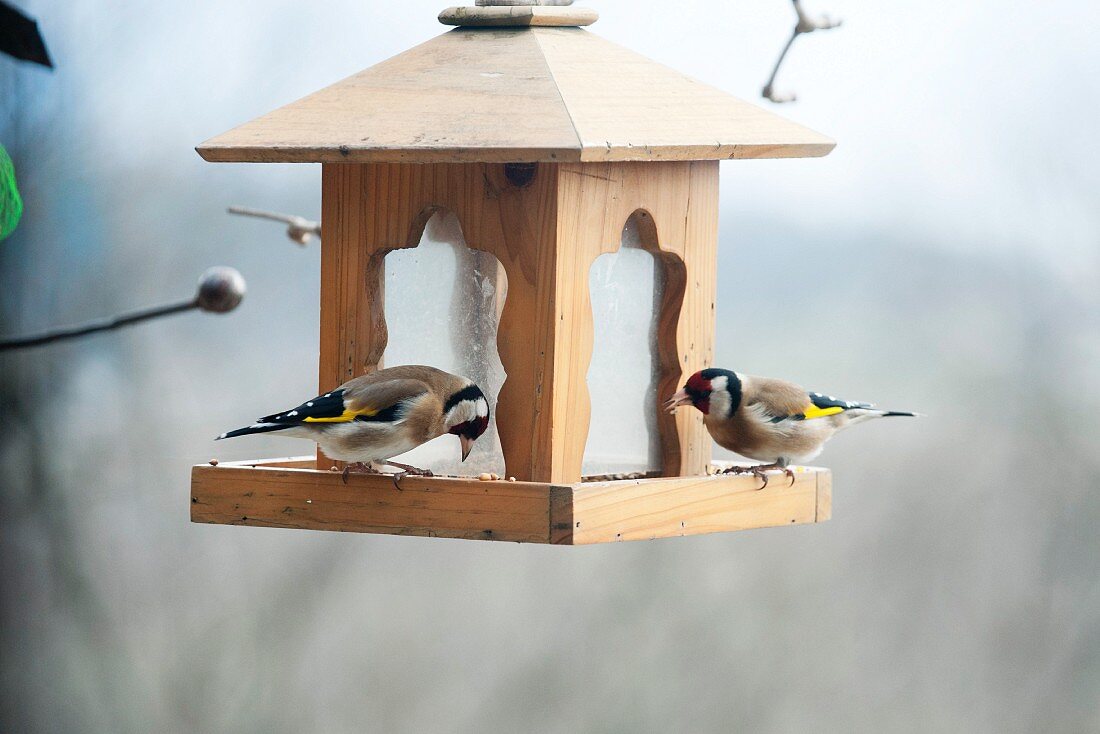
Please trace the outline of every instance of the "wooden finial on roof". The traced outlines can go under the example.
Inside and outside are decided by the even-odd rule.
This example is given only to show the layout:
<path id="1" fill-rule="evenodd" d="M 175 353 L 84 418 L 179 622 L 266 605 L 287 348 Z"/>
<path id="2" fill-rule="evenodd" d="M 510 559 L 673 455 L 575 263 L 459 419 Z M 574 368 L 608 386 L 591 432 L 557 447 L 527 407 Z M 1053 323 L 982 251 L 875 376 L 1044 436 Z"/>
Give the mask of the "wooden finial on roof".
<path id="1" fill-rule="evenodd" d="M 466 27 L 523 27 L 536 26 L 573 27 L 590 25 L 599 19 L 598 12 L 589 8 L 571 7 L 573 0 L 475 0 L 477 6 L 451 7 L 440 13 L 439 20 L 442 24 Z"/>

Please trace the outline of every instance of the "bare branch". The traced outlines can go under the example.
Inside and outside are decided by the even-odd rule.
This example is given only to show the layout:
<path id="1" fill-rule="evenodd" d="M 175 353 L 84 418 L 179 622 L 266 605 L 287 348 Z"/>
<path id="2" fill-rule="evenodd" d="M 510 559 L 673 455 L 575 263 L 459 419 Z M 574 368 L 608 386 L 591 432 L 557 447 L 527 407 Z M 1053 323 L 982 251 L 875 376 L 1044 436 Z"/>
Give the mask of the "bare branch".
<path id="1" fill-rule="evenodd" d="M 300 216 L 284 214 L 238 206 L 231 206 L 226 209 L 229 213 L 272 220 L 287 224 L 287 237 L 302 246 L 306 245 L 312 236 L 321 237 L 321 227 L 320 223 Z"/>
<path id="2" fill-rule="evenodd" d="M 790 37 L 778 57 L 768 80 L 762 90 L 762 96 L 775 103 L 782 103 L 793 102 L 798 98 L 794 92 L 782 93 L 776 92 L 774 86 L 777 75 L 785 58 L 794 42 L 800 35 L 819 30 L 827 30 L 840 26 L 842 21 L 838 19 L 833 19 L 826 15 L 822 15 L 816 18 L 810 17 L 804 10 L 801 4 L 801 0 L 792 0 L 797 17 L 797 21 Z"/>
<path id="3" fill-rule="evenodd" d="M 120 328 L 157 318 L 194 309 L 217 313 L 225 313 L 234 309 L 243 298 L 246 286 L 243 278 L 236 269 L 225 267 L 214 267 L 206 271 L 201 278 L 195 297 L 190 300 L 135 312 L 74 327 L 65 327 L 51 330 L 34 336 L 5 339 L 0 339 L 0 351 L 37 346 Z"/>

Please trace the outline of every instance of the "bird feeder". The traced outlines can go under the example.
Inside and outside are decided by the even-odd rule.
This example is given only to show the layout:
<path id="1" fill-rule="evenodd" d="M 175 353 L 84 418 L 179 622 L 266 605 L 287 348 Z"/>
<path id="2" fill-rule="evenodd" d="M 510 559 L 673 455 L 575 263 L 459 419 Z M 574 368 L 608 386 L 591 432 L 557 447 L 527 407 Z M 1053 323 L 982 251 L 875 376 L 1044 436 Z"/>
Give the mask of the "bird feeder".
<path id="1" fill-rule="evenodd" d="M 325 456 L 196 466 L 192 474 L 192 520 L 199 522 L 568 544 L 662 537 L 822 521 L 830 516 L 830 475 L 825 469 L 799 468 L 792 483 L 777 477 L 764 490 L 753 475 L 714 475 L 710 440 L 697 410 L 668 415 L 657 408 L 693 371 L 713 364 L 720 160 L 823 156 L 835 146 L 832 140 L 622 48 L 581 27 L 596 20 L 595 12 L 573 6 L 513 6 L 446 9 L 439 20 L 459 27 L 373 67 L 203 143 L 197 150 L 206 161 L 321 163 L 322 206 L 319 392 L 378 368 L 390 334 L 399 339 L 403 325 L 386 319 L 383 258 L 392 251 L 417 246 L 433 213 L 453 213 L 470 248 L 495 255 L 508 279 L 496 343 L 506 376 L 493 412 L 509 480 L 407 476 L 399 486 L 385 476 L 352 474 L 346 485 Z M 591 411 L 586 376 L 594 348 L 589 274 L 598 256 L 619 250 L 624 223 L 635 222 L 639 244 L 653 255 L 664 285 L 656 309 L 656 430 L 659 441 L 659 470 L 627 479 L 581 476 Z"/>

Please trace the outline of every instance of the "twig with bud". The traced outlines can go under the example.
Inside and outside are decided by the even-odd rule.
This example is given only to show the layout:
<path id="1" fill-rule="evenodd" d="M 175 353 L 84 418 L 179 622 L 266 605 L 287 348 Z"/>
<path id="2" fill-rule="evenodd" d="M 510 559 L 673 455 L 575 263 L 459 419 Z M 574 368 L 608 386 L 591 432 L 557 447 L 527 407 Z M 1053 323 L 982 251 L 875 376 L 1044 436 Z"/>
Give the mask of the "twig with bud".
<path id="1" fill-rule="evenodd" d="M 795 41 L 800 35 L 819 30 L 826 30 L 836 28 L 842 24 L 841 19 L 833 19 L 826 15 L 811 18 L 804 10 L 800 0 L 792 0 L 797 17 L 797 21 L 792 33 L 783 48 L 773 68 L 771 75 L 762 90 L 762 96 L 775 103 L 786 103 L 795 101 L 798 97 L 794 92 L 782 93 L 776 92 L 774 86 L 777 75 L 786 56 Z"/>
<path id="2" fill-rule="evenodd" d="M 195 297 L 187 301 L 156 307 L 82 325 L 51 330 L 38 335 L 0 340 L 0 351 L 38 346 L 116 329 L 165 316 L 195 309 L 213 313 L 226 313 L 236 308 L 244 297 L 246 290 L 245 280 L 238 271 L 232 268 L 218 266 L 209 269 L 202 275 Z"/>
<path id="3" fill-rule="evenodd" d="M 227 208 L 228 213 L 265 219 L 280 222 L 287 225 L 286 233 L 288 238 L 301 246 L 305 246 L 313 236 L 320 237 L 321 233 L 321 226 L 319 222 L 295 215 L 284 214 L 234 205 Z"/>

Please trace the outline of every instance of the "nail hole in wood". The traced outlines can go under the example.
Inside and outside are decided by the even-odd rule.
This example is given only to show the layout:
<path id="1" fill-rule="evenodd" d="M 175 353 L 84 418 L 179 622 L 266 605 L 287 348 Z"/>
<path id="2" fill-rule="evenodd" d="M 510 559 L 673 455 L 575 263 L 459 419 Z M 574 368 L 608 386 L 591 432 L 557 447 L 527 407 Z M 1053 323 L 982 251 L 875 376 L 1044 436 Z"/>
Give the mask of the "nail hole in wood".
<path id="1" fill-rule="evenodd" d="M 520 188 L 528 186 L 534 179 L 537 167 L 537 163 L 505 163 L 505 178 L 514 186 Z"/>

